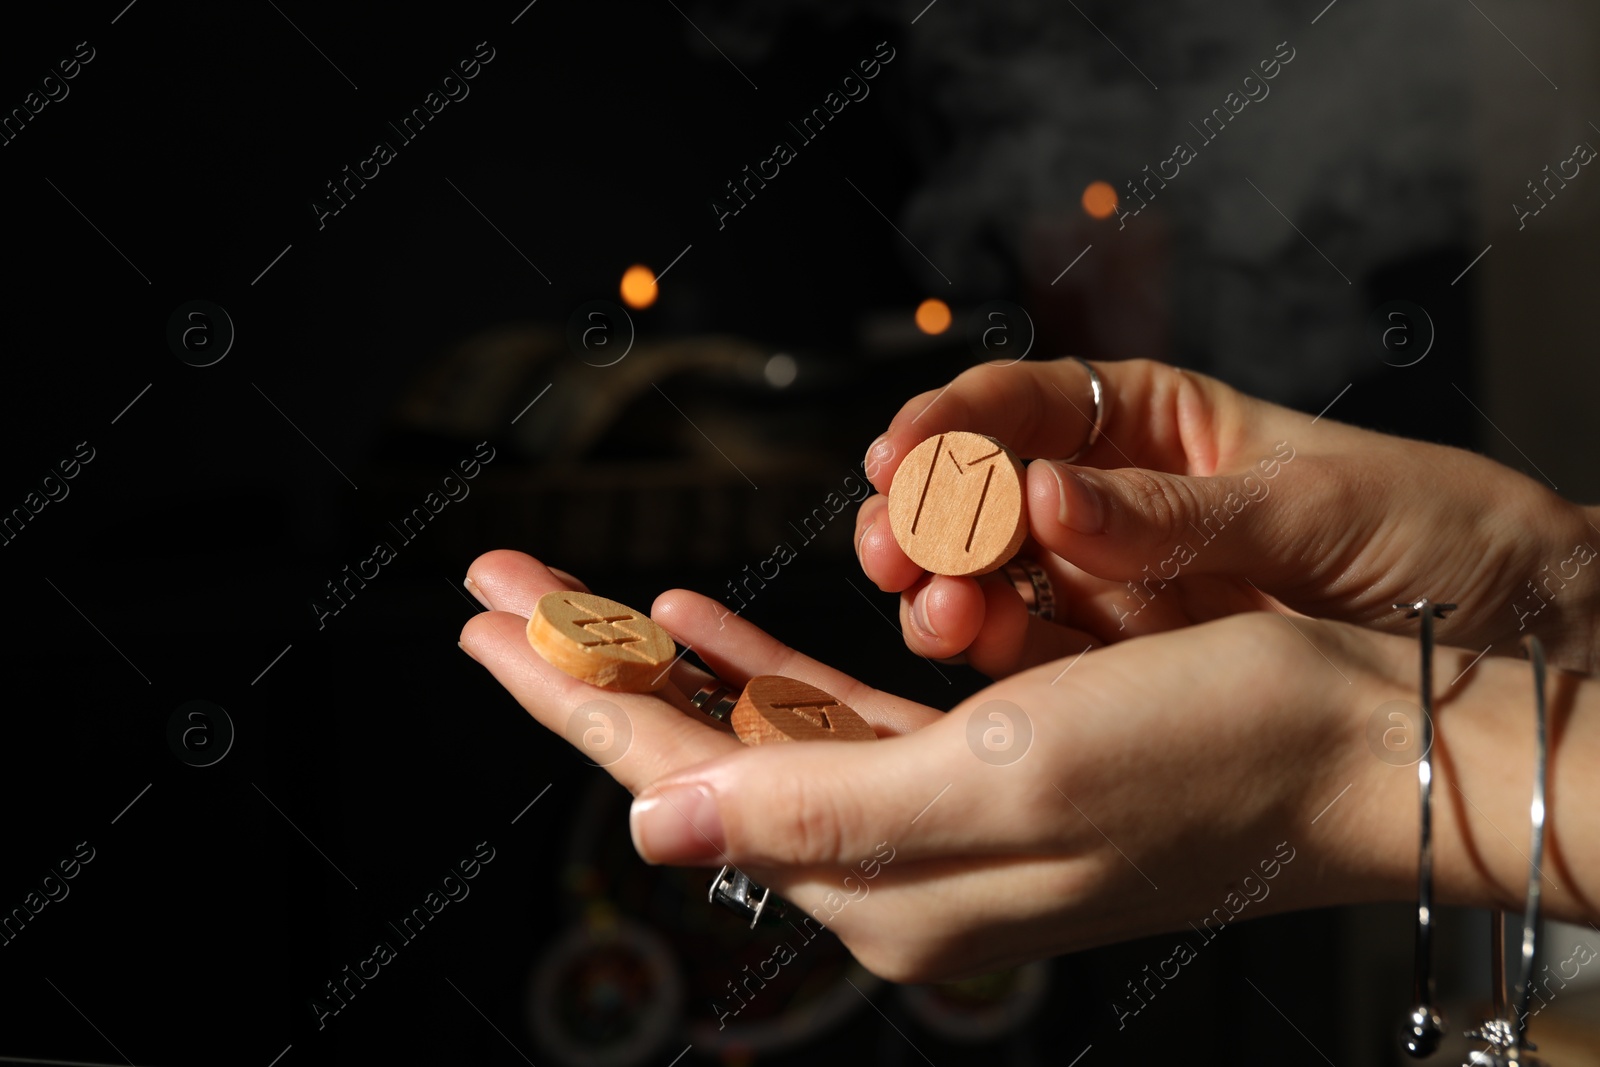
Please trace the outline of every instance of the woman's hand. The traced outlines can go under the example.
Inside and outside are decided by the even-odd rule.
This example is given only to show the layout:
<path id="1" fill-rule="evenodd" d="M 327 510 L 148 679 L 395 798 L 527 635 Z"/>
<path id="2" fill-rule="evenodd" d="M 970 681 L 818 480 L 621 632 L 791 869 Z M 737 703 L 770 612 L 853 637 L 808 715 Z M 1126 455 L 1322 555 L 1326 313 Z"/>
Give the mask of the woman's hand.
<path id="1" fill-rule="evenodd" d="M 1530 479 L 1475 453 L 1365 431 L 1250 398 L 1206 376 L 1147 361 L 1096 364 L 1107 390 L 1103 433 L 1077 464 L 1062 463 L 1087 441 L 1095 412 L 1087 374 L 1077 362 L 1061 361 L 972 368 L 944 388 L 909 400 L 869 451 L 865 471 L 884 495 L 902 458 L 926 437 L 954 429 L 989 434 L 1029 458 L 1026 487 L 1031 542 L 1022 551 L 1046 567 L 1057 592 L 1057 624 L 1030 618 L 1011 584 L 996 573 L 978 579 L 929 576 L 908 559 L 889 530 L 886 495 L 865 500 L 856 519 L 857 552 L 867 576 L 885 591 L 902 591 L 901 625 L 909 648 L 933 659 L 963 654 L 993 678 L 1083 650 L 1085 630 L 1100 644 L 1163 631 L 1237 612 L 1279 606 L 1405 634 L 1414 629 L 1392 605 L 1425 595 L 1460 605 L 1438 628 L 1441 642 L 1510 653 L 1523 632 L 1539 632 L 1554 663 L 1587 673 L 1599 665 L 1600 567 L 1590 567 L 1600 540 L 1588 514 Z"/>
<path id="2" fill-rule="evenodd" d="M 685 696 L 712 679 L 701 670 L 680 661 L 671 668 L 671 681 L 657 694 L 632 694 L 604 691 L 575 679 L 546 662 L 528 643 L 525 632 L 529 616 L 541 596 L 553 590 L 589 590 L 573 576 L 548 567 L 525 553 L 501 550 L 484 554 L 469 567 L 467 586 L 488 611 L 468 621 L 461 634 L 462 648 L 491 672 L 541 724 L 582 748 L 589 720 L 574 715 L 584 704 L 601 699 L 613 705 L 626 718 L 601 751 L 584 750 L 634 794 L 667 774 L 716 757 L 746 750 L 728 727 L 696 711 Z M 925 706 L 872 689 L 785 646 L 705 597 L 675 592 L 659 599 L 653 616 L 683 644 L 692 647 L 727 683 L 741 685 L 754 675 L 777 674 L 814 684 L 864 715 L 882 736 L 910 732 L 944 716 Z"/>
<path id="3" fill-rule="evenodd" d="M 540 594 L 577 583 L 520 553 L 496 552 L 476 560 L 469 573 L 477 594 L 492 609 L 465 624 L 461 642 L 539 721 L 584 747 L 567 723 L 588 702 L 604 698 L 623 714 L 632 733 L 626 750 L 597 761 L 637 796 L 631 825 L 637 849 L 650 862 L 710 866 L 733 863 L 836 933 L 865 966 L 888 979 L 921 981 L 963 975 L 1102 943 L 1304 907 L 1405 896 L 1413 891 L 1416 859 L 1415 769 L 1385 765 L 1368 747 L 1365 733 L 1372 708 L 1415 695 L 1415 643 L 1335 624 L 1252 613 L 1111 646 L 1076 661 L 1016 674 L 944 713 L 873 690 L 786 647 L 700 595 L 674 590 L 657 599 L 652 616 L 735 686 L 756 674 L 777 673 L 815 684 L 847 703 L 875 725 L 879 741 L 746 746 L 687 707 L 676 686 L 664 696 L 606 693 L 564 675 L 537 656 L 524 639 L 525 618 Z M 1481 892 L 1452 842 L 1450 806 L 1440 802 L 1440 899 Z M 1475 784 L 1477 804 L 1509 829 L 1527 797 L 1519 788 L 1505 805 Z M 1472 654 L 1442 649 L 1438 677 L 1455 678 Z M 1511 851 L 1486 835 L 1478 842 L 1485 857 Z M 694 671 L 673 681 L 688 690 L 705 680 Z M 1506 883 L 1516 886 L 1516 855 L 1510 854 Z"/>

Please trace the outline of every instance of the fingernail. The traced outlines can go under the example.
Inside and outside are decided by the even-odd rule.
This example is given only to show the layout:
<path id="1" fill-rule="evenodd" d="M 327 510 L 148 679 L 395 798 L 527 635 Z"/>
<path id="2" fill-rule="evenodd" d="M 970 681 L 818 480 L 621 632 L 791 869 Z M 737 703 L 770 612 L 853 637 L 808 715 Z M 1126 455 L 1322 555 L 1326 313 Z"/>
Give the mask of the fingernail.
<path id="1" fill-rule="evenodd" d="M 457 644 L 459 649 L 461 650 L 476 662 L 477 662 L 476 656 L 463 643 L 458 641 Z"/>
<path id="2" fill-rule="evenodd" d="M 472 596 L 486 609 L 493 610 L 492 606 L 482 593 L 477 585 L 470 577 L 463 578 L 463 585 Z"/>
<path id="3" fill-rule="evenodd" d="M 1053 462 L 1039 461 L 1045 463 L 1045 467 L 1055 478 L 1058 488 L 1058 521 L 1069 529 L 1082 534 L 1099 534 L 1104 530 L 1104 507 L 1100 493 L 1087 477 Z"/>
<path id="4" fill-rule="evenodd" d="M 930 587 L 924 587 L 913 600 L 910 613 L 913 626 L 926 636 L 937 637 L 937 633 L 928 620 L 927 609 L 927 603 L 930 593 Z"/>
<path id="5" fill-rule="evenodd" d="M 721 862 L 725 847 L 724 830 L 715 798 L 707 787 L 699 785 L 670 786 L 634 801 L 630 813 L 630 830 L 635 850 L 648 864 L 699 864 Z"/>
<path id="6" fill-rule="evenodd" d="M 863 467 L 868 474 L 869 478 L 894 458 L 894 451 L 888 440 L 888 434 L 883 434 L 876 438 L 869 447 L 864 458 Z"/>
<path id="7" fill-rule="evenodd" d="M 861 558 L 861 551 L 865 538 L 875 526 L 875 523 L 869 523 L 856 540 L 855 550 L 858 560 L 864 567 L 864 562 Z"/>

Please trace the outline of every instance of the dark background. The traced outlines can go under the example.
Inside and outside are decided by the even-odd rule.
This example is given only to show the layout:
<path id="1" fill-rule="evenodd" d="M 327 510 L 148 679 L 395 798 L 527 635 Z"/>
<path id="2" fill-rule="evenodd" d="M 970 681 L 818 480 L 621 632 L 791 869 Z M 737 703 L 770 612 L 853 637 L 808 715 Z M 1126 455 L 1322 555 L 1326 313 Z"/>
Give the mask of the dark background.
<path id="1" fill-rule="evenodd" d="M 673 584 L 719 595 L 838 487 L 904 400 L 999 352 L 972 346 L 974 314 L 989 300 L 1027 309 L 1035 358 L 1153 356 L 1197 368 L 1311 413 L 1490 451 L 1579 499 L 1594 491 L 1584 439 L 1596 198 L 1587 172 L 1522 230 L 1505 204 L 1594 130 L 1593 14 L 1569 7 L 1253 3 L 1203 11 L 1179 4 L 698 4 L 208 5 L 139 0 L 9 16 L 0 41 L 0 108 L 12 109 L 85 40 L 95 56 L 1 151 L 6 356 L 0 508 L 8 515 L 85 441 L 95 457 L 0 549 L 9 614 L 0 909 L 9 911 L 82 841 L 95 857 L 0 953 L 0 1055 L 102 1063 L 616 1062 L 790 1061 L 829 1055 L 908 1063 L 1158 1062 L 1385 1063 L 1409 992 L 1408 923 L 1403 906 L 1281 917 L 1234 927 L 1121 1031 L 1109 1002 L 1171 949 L 1165 937 L 1051 961 L 1044 998 L 985 1043 L 955 1041 L 824 945 L 800 965 L 817 983 L 761 1002 L 777 1018 L 851 974 L 872 999 L 828 1026 L 804 1021 L 772 1052 L 712 1048 L 709 999 L 752 949 L 732 915 L 707 914 L 696 877 L 645 869 L 626 846 L 625 797 L 451 646 L 475 605 L 459 586 L 471 558 L 495 547 L 523 548 L 638 606 Z M 896 598 L 871 590 L 851 557 L 846 513 L 752 602 L 746 617 L 870 682 L 946 708 L 981 685 L 972 672 L 913 660 L 892 628 Z M 681 1006 L 601 965 L 561 1012 L 597 1046 L 658 1010 L 636 1059 L 576 1055 L 537 1020 L 535 975 L 570 930 L 602 939 L 643 928 L 684 976 Z M 1089 180 L 1125 185 L 1287 38 L 1297 56 L 1257 103 L 1125 230 L 1077 206 Z M 320 1030 L 310 1003 L 483 840 L 495 850 L 472 887 Z M 884 40 L 896 59 L 722 229 L 710 201 Z M 624 361 L 568 343 L 567 324 L 586 301 L 612 301 L 631 263 L 669 272 Z M 203 768 L 181 762 L 167 723 L 193 699 L 223 707 L 236 735 L 224 758 Z M 388 130 L 483 40 L 495 57 L 410 145 Z M 497 458 L 412 542 L 389 530 L 485 439 Z M 235 337 L 219 363 L 168 342 L 171 316 L 195 299 L 225 308 Z M 1426 309 L 1434 340 L 1425 359 L 1373 343 L 1377 311 L 1395 299 Z M 381 137 L 398 156 L 320 228 L 310 203 Z M 380 539 L 399 555 L 321 626 L 313 602 Z M 911 311 L 929 295 L 950 301 L 958 324 L 943 338 L 917 334 Z M 1446 993 L 1476 997 L 1480 962 L 1463 952 Z M 1476 944 L 1483 917 L 1449 915 L 1447 936 Z M 772 384 L 778 353 L 797 360 L 793 385 Z"/>

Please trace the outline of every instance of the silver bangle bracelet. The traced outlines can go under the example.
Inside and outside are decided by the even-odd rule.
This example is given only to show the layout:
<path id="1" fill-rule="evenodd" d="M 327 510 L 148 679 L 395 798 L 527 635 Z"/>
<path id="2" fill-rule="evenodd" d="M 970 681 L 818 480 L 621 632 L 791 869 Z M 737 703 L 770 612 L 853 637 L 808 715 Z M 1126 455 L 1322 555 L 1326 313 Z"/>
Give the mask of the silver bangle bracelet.
<path id="1" fill-rule="evenodd" d="M 1493 1009 L 1491 1018 L 1466 1034 L 1467 1038 L 1486 1041 L 1487 1049 L 1471 1051 L 1467 1062 L 1475 1067 L 1544 1067 L 1541 1061 L 1527 1054 L 1537 1049 L 1526 1036 L 1533 980 L 1538 954 L 1542 868 L 1546 818 L 1546 794 L 1548 759 L 1548 715 L 1546 693 L 1546 660 L 1541 641 L 1531 634 L 1524 641 L 1534 672 L 1536 757 L 1532 798 L 1530 803 L 1531 833 L 1529 856 L 1530 869 L 1522 932 L 1520 970 L 1514 1015 L 1507 1011 L 1504 954 L 1505 912 L 1496 909 L 1491 920 L 1491 982 Z"/>
<path id="2" fill-rule="evenodd" d="M 1518 1050 L 1534 1047 L 1526 1041 L 1526 1030 L 1537 955 L 1541 900 L 1541 867 L 1544 850 L 1548 756 L 1548 716 L 1546 694 L 1546 662 L 1542 642 L 1530 634 L 1527 641 L 1534 676 L 1536 757 L 1534 789 L 1530 805 L 1531 828 L 1529 881 L 1524 915 L 1521 976 L 1517 996 L 1516 1036 Z"/>
<path id="3" fill-rule="evenodd" d="M 1431 968 L 1433 915 L 1431 797 L 1432 789 L 1433 698 L 1432 689 L 1433 621 L 1457 605 L 1435 604 L 1425 597 L 1393 607 L 1409 610 L 1407 618 L 1420 616 L 1420 698 L 1422 721 L 1420 726 L 1421 756 L 1418 762 L 1420 832 L 1413 996 L 1413 1007 L 1407 1019 L 1403 1034 L 1403 1048 L 1414 1058 L 1425 1058 L 1437 1050 L 1443 1034 L 1443 1019 L 1434 1005 L 1434 981 Z"/>

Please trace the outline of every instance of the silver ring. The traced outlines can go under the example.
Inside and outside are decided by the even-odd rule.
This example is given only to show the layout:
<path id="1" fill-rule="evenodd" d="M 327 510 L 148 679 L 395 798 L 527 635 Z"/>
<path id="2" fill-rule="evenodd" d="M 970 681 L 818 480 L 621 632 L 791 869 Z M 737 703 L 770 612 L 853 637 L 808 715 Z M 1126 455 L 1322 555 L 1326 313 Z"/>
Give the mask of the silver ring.
<path id="1" fill-rule="evenodd" d="M 708 716 L 720 722 L 728 722 L 732 711 L 740 695 L 738 691 L 717 680 L 699 688 L 690 699 L 692 705 Z"/>
<path id="2" fill-rule="evenodd" d="M 770 922 L 782 918 L 786 912 L 782 902 L 771 894 L 770 890 L 753 882 L 741 871 L 731 865 L 724 865 L 711 882 L 708 891 L 708 902 L 722 905 L 748 920 L 751 930 L 765 918 Z M 715 720 L 727 723 L 741 692 L 715 679 L 696 690 L 690 700 L 694 707 Z"/>
<path id="3" fill-rule="evenodd" d="M 779 899 L 772 896 L 770 889 L 756 884 L 741 871 L 731 865 L 724 865 L 710 883 L 707 902 L 722 905 L 749 921 L 749 928 L 753 930 L 764 917 L 768 922 L 781 921 L 787 912 Z"/>
<path id="4" fill-rule="evenodd" d="M 1101 434 L 1105 415 L 1106 399 L 1106 391 L 1103 380 L 1095 368 L 1088 362 L 1078 357 L 1067 357 L 1082 366 L 1089 374 L 1094 407 L 1094 417 L 1090 434 L 1081 448 L 1064 461 L 1073 464 L 1091 449 L 1097 442 Z"/>
<path id="5" fill-rule="evenodd" d="M 1019 593 L 1030 615 L 1045 620 L 1054 619 L 1056 600 L 1051 581 L 1043 567 L 1034 560 L 1019 557 L 1004 565 L 1003 572 Z"/>

